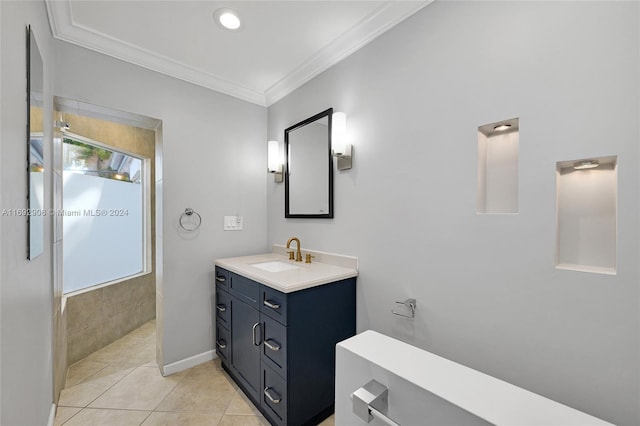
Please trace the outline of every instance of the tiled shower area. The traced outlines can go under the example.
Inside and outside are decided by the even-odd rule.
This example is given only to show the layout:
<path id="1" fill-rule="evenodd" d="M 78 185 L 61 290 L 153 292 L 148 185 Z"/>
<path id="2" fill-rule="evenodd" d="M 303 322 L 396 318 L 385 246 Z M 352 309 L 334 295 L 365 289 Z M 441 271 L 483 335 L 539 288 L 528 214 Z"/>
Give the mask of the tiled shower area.
<path id="1" fill-rule="evenodd" d="M 129 153 L 148 160 L 148 169 L 145 177 L 148 181 L 149 190 L 143 211 L 146 216 L 146 247 L 144 255 L 146 262 L 141 271 L 104 285 L 100 284 L 75 292 L 75 287 L 66 289 L 61 308 L 62 329 L 56 334 L 57 354 L 56 374 L 63 375 L 66 368 L 116 341 L 156 317 L 155 252 L 155 185 L 151 184 L 155 180 L 156 133 L 147 122 L 139 124 L 131 118 L 130 125 L 68 112 L 82 109 L 85 113 L 106 114 L 100 108 L 79 107 L 77 102 L 56 97 L 56 106 L 61 110 L 60 117 L 68 126 L 67 132 L 62 135 L 63 139 L 85 138 L 102 144 L 107 147 Z M 103 276 L 111 261 L 100 256 L 92 256 L 84 266 L 90 270 L 96 271 L 96 276 Z M 117 224 L 125 219 L 116 217 L 113 230 L 107 238 L 113 242 L 121 242 L 124 230 Z M 69 251 L 78 241 L 65 240 L 64 256 L 71 257 L 64 261 L 67 267 L 67 260 L 76 260 L 81 253 Z M 101 239 L 87 242 L 90 247 L 105 246 L 104 235 Z M 65 280 L 73 276 L 68 268 L 65 272 Z M 70 224 L 74 217 L 60 218 Z M 123 120 L 129 116 L 122 115 L 118 120 Z M 64 226 L 58 226 L 59 233 Z M 81 177 L 85 175 L 65 175 Z M 64 173 L 71 173 L 65 168 Z"/>
<path id="2" fill-rule="evenodd" d="M 144 324 L 155 318 L 155 283 L 151 274 L 142 276 L 68 297 L 66 303 L 68 364 L 73 364 L 115 341 Z"/>

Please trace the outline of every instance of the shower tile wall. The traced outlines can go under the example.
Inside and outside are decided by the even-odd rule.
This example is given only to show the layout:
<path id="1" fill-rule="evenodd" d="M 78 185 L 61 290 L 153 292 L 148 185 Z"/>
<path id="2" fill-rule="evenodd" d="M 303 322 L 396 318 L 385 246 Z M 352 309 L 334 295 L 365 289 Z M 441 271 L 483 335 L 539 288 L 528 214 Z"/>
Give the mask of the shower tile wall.
<path id="1" fill-rule="evenodd" d="M 66 303 L 68 343 L 68 359 L 69 365 L 104 347 L 142 325 L 155 317 L 155 283 L 150 274 L 69 297 Z"/>
<path id="2" fill-rule="evenodd" d="M 67 358 L 70 365 L 116 340 L 155 317 L 156 298 L 155 293 L 155 208 L 155 185 L 151 184 L 151 215 L 152 273 L 123 281 L 119 283 L 89 291 L 67 298 L 65 311 L 67 323 Z M 150 183 L 155 182 L 155 135 L 154 131 L 91 118 L 65 113 L 64 118 L 70 125 L 71 132 L 151 159 Z"/>

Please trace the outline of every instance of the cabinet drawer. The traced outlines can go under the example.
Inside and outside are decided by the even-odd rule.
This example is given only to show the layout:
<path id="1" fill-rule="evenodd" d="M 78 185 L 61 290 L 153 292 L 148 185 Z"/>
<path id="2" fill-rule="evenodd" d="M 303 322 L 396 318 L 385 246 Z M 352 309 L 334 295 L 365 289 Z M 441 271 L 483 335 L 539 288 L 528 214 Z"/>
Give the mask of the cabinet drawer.
<path id="1" fill-rule="evenodd" d="M 279 375 L 274 372 L 267 366 L 263 366 L 262 371 L 262 380 L 263 384 L 262 388 L 261 405 L 279 425 L 286 425 L 287 421 L 287 388 L 286 383 Z"/>
<path id="2" fill-rule="evenodd" d="M 228 330 L 230 329 L 231 311 L 231 300 L 229 294 L 221 291 L 216 291 L 216 304 L 215 308 L 217 324 L 223 326 Z"/>
<path id="3" fill-rule="evenodd" d="M 229 288 L 229 292 L 251 306 L 257 309 L 258 307 L 258 301 L 260 293 L 260 287 L 258 283 L 254 281 L 234 273 L 230 273 Z"/>
<path id="4" fill-rule="evenodd" d="M 227 363 L 229 359 L 230 346 L 231 340 L 230 341 L 229 331 L 219 325 L 216 325 L 216 352 L 223 362 Z"/>
<path id="5" fill-rule="evenodd" d="M 260 311 L 282 323 L 282 324 L 287 325 L 287 295 L 283 293 L 266 286 L 261 286 L 260 297 Z"/>
<path id="6" fill-rule="evenodd" d="M 222 268 L 216 266 L 215 269 L 215 274 L 214 272 L 215 277 L 216 289 L 221 289 L 228 292 L 229 284 L 229 278 L 230 272 Z"/>
<path id="7" fill-rule="evenodd" d="M 287 365 L 287 328 L 281 324 L 265 315 L 261 315 L 263 326 L 262 360 L 274 369 L 282 378 L 286 379 Z"/>

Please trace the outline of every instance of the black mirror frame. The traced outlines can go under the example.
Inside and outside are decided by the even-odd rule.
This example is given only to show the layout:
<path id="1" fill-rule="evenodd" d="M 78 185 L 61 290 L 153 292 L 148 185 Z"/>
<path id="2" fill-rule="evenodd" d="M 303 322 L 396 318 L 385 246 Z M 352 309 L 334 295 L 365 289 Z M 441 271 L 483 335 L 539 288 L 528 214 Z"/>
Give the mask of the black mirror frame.
<path id="1" fill-rule="evenodd" d="M 333 112 L 333 108 L 329 108 L 284 130 L 284 157 L 285 197 L 285 218 L 318 218 L 331 219 L 334 217 L 333 198 L 333 164 L 331 152 L 332 116 Z M 320 214 L 303 214 L 290 212 L 289 175 L 289 133 L 306 125 L 325 117 L 325 115 L 328 119 L 327 155 L 328 161 L 328 213 Z"/>

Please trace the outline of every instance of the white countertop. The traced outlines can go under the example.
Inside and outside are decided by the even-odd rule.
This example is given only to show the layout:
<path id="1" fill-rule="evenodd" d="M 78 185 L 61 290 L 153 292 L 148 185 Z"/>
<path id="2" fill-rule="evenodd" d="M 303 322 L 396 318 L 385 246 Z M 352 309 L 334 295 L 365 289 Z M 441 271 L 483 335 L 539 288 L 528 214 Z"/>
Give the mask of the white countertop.
<path id="1" fill-rule="evenodd" d="M 357 259 L 349 257 L 325 253 L 303 250 L 303 254 L 310 253 L 327 261 L 332 261 L 332 257 L 340 257 L 356 260 L 351 262 L 354 267 L 345 267 L 344 262 L 339 266 L 335 264 L 315 261 L 315 259 L 310 263 L 290 261 L 286 255 L 278 253 L 270 253 L 221 259 L 215 260 L 215 265 L 249 278 L 283 293 L 289 293 L 348 278 L 356 277 L 358 273 L 356 267 Z M 298 267 L 295 269 L 277 272 L 268 272 L 252 265 L 272 261 L 286 262 Z M 274 246 L 274 251 L 281 251 L 280 246 Z"/>
<path id="2" fill-rule="evenodd" d="M 369 330 L 339 343 L 338 347 L 345 349 L 435 395 L 495 425 L 518 425 L 522 426 L 561 425 L 585 426 L 590 425 L 612 425 L 605 421 L 509 383 L 374 331 Z"/>

